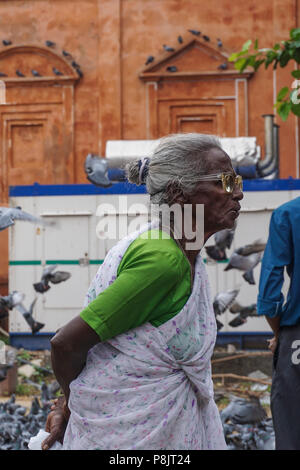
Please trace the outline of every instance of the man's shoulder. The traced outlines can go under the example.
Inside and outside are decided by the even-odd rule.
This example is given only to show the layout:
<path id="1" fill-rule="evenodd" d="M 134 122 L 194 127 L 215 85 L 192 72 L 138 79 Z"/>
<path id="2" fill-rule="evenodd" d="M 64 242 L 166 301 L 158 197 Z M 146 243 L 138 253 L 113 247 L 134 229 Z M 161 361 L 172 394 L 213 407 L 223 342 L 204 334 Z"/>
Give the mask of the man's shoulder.
<path id="1" fill-rule="evenodd" d="M 292 214 L 296 211 L 296 213 L 300 213 L 300 197 L 298 197 L 281 205 L 277 208 L 275 209 L 273 213 L 277 215 Z"/>

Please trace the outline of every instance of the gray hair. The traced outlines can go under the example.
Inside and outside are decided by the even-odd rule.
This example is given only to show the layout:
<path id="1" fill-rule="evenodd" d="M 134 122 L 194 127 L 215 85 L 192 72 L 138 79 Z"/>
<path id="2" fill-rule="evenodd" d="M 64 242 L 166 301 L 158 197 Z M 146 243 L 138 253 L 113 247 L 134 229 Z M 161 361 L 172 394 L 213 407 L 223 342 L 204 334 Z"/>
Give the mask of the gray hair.
<path id="1" fill-rule="evenodd" d="M 178 187 L 182 190 L 184 194 L 192 194 L 197 184 L 199 175 L 207 173 L 207 161 L 205 157 L 208 152 L 215 148 L 223 150 L 219 139 L 213 135 L 194 133 L 186 133 L 182 134 L 173 134 L 160 139 L 158 144 L 154 151 L 149 163 L 148 172 L 144 182 L 146 183 L 147 190 L 150 195 L 150 202 L 153 204 L 161 204 L 168 203 L 168 196 L 166 190 L 169 182 L 177 183 Z M 140 167 L 139 160 L 137 160 L 129 163 L 126 167 L 126 175 L 129 182 L 137 184 L 141 184 L 139 177 L 139 171 Z"/>

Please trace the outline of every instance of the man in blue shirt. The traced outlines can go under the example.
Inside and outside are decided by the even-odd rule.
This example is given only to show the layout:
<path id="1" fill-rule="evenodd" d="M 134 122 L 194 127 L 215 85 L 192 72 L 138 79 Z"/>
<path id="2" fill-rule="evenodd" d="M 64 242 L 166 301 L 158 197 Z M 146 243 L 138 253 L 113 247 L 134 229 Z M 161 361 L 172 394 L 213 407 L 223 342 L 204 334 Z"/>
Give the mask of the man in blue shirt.
<path id="1" fill-rule="evenodd" d="M 273 354 L 273 370 L 271 400 L 271 408 L 274 425 L 276 441 L 276 449 L 300 450 L 300 197 L 299 197 L 277 208 L 272 214 L 269 231 L 269 237 L 262 262 L 257 309 L 258 315 L 265 315 L 268 322 L 274 333 L 274 338 L 270 340 L 269 347 Z M 281 291 L 284 279 L 284 271 L 285 267 L 290 280 L 289 291 L 285 302 Z"/>

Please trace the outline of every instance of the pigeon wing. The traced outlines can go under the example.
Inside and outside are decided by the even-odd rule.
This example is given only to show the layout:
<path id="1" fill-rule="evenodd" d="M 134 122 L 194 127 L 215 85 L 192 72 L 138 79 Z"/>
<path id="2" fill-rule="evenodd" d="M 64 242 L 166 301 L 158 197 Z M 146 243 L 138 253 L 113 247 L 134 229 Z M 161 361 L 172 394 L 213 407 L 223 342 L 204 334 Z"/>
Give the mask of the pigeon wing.
<path id="1" fill-rule="evenodd" d="M 56 272 L 50 276 L 50 282 L 54 284 L 57 284 L 61 282 L 65 281 L 71 277 L 71 273 L 68 272 L 58 271 Z"/>

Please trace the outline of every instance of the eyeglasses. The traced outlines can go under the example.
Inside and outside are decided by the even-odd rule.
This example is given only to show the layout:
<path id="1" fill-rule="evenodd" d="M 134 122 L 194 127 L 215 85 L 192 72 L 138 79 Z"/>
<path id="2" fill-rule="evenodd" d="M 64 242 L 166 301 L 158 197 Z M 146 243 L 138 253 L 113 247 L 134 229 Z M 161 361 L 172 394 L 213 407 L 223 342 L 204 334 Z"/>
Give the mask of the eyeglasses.
<path id="1" fill-rule="evenodd" d="M 226 193 L 231 193 L 233 192 L 236 185 L 241 192 L 243 189 L 243 183 L 242 176 L 238 175 L 235 175 L 231 173 L 220 173 L 222 174 L 217 174 L 205 175 L 196 179 L 199 181 L 216 181 L 220 180 L 222 181 L 223 189 Z"/>

